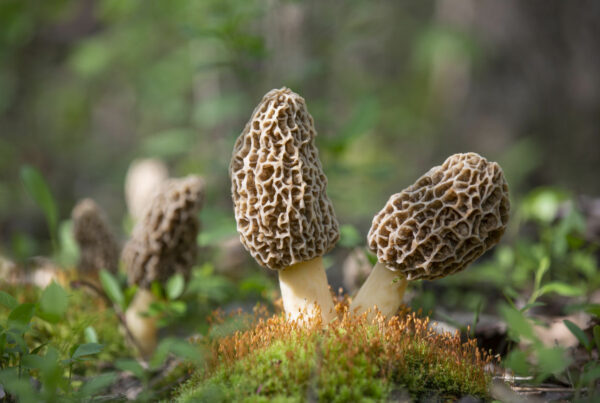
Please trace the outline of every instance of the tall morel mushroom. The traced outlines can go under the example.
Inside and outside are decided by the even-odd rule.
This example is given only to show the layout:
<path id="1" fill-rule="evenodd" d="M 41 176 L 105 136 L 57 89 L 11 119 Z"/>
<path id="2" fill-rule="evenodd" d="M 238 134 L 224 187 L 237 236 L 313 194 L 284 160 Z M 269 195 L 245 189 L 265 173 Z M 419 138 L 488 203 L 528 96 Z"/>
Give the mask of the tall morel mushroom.
<path id="1" fill-rule="evenodd" d="M 339 237 L 338 225 L 332 205 L 326 193 L 327 179 L 323 172 L 314 139 L 316 135 L 313 120 L 307 109 L 304 99 L 287 88 L 272 90 L 265 95 L 255 110 L 235 144 L 230 167 L 233 200 L 238 233 L 244 246 L 261 266 L 279 271 L 279 279 L 285 313 L 295 320 L 301 311 L 310 316 L 315 315 L 315 303 L 320 307 L 323 321 L 327 322 L 335 316 L 334 307 L 321 257 L 333 248 Z"/>
<path id="2" fill-rule="evenodd" d="M 157 341 L 155 319 L 144 315 L 155 298 L 149 289 L 153 281 L 163 284 L 172 276 L 180 272 L 187 279 L 190 270 L 196 261 L 198 247 L 197 240 L 199 225 L 197 215 L 202 203 L 204 191 L 204 181 L 198 176 L 189 176 L 181 179 L 169 179 L 161 185 L 151 203 L 147 208 L 142 220 L 135 226 L 132 236 L 123 251 L 122 258 L 127 269 L 129 283 L 138 285 L 139 289 L 126 313 L 126 323 L 143 355 L 148 356 L 154 351 Z"/>
<path id="3" fill-rule="evenodd" d="M 416 183 L 390 198 L 385 206 L 374 218 L 368 237 L 369 248 L 377 255 L 378 262 L 352 302 L 349 310 L 361 313 L 376 306 L 386 317 L 395 314 L 401 304 L 407 281 L 418 279 L 434 280 L 462 270 L 498 242 L 503 234 L 509 218 L 508 186 L 500 166 L 474 153 L 452 155 L 440 166 L 435 167 L 418 179 Z"/>
<path id="4" fill-rule="evenodd" d="M 118 272 L 118 265 L 120 249 L 119 244 L 109 225 L 105 212 L 91 199 L 86 198 L 77 203 L 72 212 L 73 230 L 73 234 L 80 250 L 80 255 L 77 267 L 80 276 L 87 278 L 95 282 L 101 269 L 105 269 L 113 273 Z"/>
<path id="5" fill-rule="evenodd" d="M 135 223 L 142 219 L 147 207 L 152 200 L 154 194 L 161 184 L 168 179 L 169 175 L 167 166 L 161 160 L 153 158 L 133 160 L 128 169 L 125 182 L 125 196 L 128 210 Z"/>

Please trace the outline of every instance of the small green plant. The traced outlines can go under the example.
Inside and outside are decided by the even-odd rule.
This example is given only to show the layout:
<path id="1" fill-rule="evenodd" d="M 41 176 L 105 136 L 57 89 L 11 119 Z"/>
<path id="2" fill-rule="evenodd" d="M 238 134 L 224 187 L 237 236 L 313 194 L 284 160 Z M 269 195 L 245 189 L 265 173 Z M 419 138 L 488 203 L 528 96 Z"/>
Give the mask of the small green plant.
<path id="1" fill-rule="evenodd" d="M 72 375 L 77 368 L 98 354 L 103 350 L 103 345 L 96 343 L 73 344 L 64 354 L 50 339 L 40 342 L 31 342 L 37 338 L 34 320 L 39 319 L 54 325 L 63 320 L 69 307 L 68 294 L 59 284 L 51 283 L 42 293 L 36 302 L 19 303 L 14 297 L 4 291 L 0 291 L 0 304 L 10 313 L 0 326 L 0 381 L 5 391 L 23 401 L 57 401 L 63 399 L 78 401 L 91 397 L 110 384 L 115 378 L 115 373 L 105 373 L 83 382 L 74 382 Z M 31 388 L 33 378 L 40 383 L 40 388 Z"/>
<path id="2" fill-rule="evenodd" d="M 21 179 L 25 188 L 29 194 L 42 210 L 45 216 L 48 227 L 49 234 L 53 249 L 56 253 L 58 251 L 57 236 L 58 221 L 59 217 L 58 212 L 58 208 L 49 186 L 38 170 L 30 166 L 26 165 L 21 168 Z"/>

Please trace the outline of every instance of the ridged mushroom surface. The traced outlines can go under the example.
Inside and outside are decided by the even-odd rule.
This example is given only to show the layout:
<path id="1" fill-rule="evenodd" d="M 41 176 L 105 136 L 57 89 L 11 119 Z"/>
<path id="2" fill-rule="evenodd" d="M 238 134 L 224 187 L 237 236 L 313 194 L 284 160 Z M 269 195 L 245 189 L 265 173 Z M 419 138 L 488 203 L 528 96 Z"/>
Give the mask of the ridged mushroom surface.
<path id="1" fill-rule="evenodd" d="M 338 225 L 332 204 L 326 193 L 327 179 L 323 172 L 315 142 L 316 133 L 313 120 L 307 109 L 304 99 L 287 88 L 272 90 L 266 94 L 258 106 L 235 144 L 230 169 L 233 202 L 238 231 L 244 246 L 261 265 L 273 269 L 280 269 L 321 256 L 333 248 L 339 237 Z"/>
<path id="2" fill-rule="evenodd" d="M 441 166 L 434 167 L 409 187 L 389 199 L 386 205 L 374 218 L 368 237 L 369 248 L 377 255 L 378 260 L 392 270 L 401 272 L 408 280 L 421 279 L 433 280 L 460 271 L 500 240 L 508 221 L 510 208 L 507 182 L 499 165 L 473 153 L 451 155 Z"/>
<path id="3" fill-rule="evenodd" d="M 127 270 L 130 284 L 136 284 L 143 288 L 148 288 L 152 282 L 157 281 L 163 283 L 174 274 L 180 273 L 187 277 L 190 269 L 195 263 L 198 249 L 197 240 L 200 225 L 197 217 L 197 213 L 201 206 L 204 194 L 204 181 L 198 176 L 189 176 L 181 179 L 170 179 L 163 183 L 145 212 L 141 221 L 135 226 L 131 239 L 125 246 L 122 257 Z"/>
<path id="4" fill-rule="evenodd" d="M 105 212 L 91 199 L 82 199 L 74 208 L 72 212 L 73 228 L 73 234 L 80 250 L 80 256 L 77 268 L 83 272 L 91 272 L 105 269 L 113 273 L 117 272 L 118 268 L 119 252 L 119 244 L 108 222 Z"/>

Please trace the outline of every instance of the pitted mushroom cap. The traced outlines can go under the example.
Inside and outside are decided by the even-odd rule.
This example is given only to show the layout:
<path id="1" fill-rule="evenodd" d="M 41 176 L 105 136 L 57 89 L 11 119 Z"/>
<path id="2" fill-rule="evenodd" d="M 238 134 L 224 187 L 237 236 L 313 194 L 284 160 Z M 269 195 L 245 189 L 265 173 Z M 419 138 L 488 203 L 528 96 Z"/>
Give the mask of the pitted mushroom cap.
<path id="1" fill-rule="evenodd" d="M 80 256 L 77 268 L 81 271 L 97 271 L 103 269 L 116 273 L 118 269 L 119 249 L 119 244 L 108 222 L 105 212 L 91 199 L 82 199 L 74 208 L 72 212 L 73 228 L 73 234 L 80 250 Z"/>
<path id="2" fill-rule="evenodd" d="M 507 183 L 499 165 L 473 153 L 451 155 L 441 166 L 435 167 L 418 179 L 416 183 L 390 198 L 385 206 L 374 218 L 368 237 L 369 248 L 377 254 L 378 260 L 392 270 L 401 272 L 408 280 L 421 279 L 433 280 L 460 271 L 499 241 L 508 221 L 510 208 Z"/>
<path id="3" fill-rule="evenodd" d="M 204 182 L 199 176 L 189 176 L 181 179 L 170 179 L 164 182 L 156 193 L 154 198 L 146 210 L 142 220 L 134 228 L 131 239 L 126 245 L 122 254 L 122 258 L 127 269 L 129 282 L 147 289 L 153 281 L 163 283 L 176 273 L 181 273 L 187 278 L 190 270 L 196 261 L 198 247 L 197 238 L 200 224 L 196 214 L 201 206 L 204 194 Z"/>
<path id="4" fill-rule="evenodd" d="M 304 99 L 287 88 L 271 90 L 264 96 L 235 144 L 230 167 L 230 175 L 232 182 L 232 194 L 237 227 L 243 245 L 260 264 L 271 269 L 283 269 L 294 264 L 319 257 L 331 250 L 339 238 L 339 229 L 332 204 L 326 193 L 327 180 L 322 168 L 314 141 L 316 134 L 312 117 L 308 112 Z"/>

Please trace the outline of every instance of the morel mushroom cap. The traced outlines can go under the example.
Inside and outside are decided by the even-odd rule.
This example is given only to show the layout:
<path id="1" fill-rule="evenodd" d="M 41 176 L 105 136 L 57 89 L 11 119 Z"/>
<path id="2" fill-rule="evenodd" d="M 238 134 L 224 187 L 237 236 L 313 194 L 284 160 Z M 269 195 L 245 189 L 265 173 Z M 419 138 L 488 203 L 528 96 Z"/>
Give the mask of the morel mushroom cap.
<path id="1" fill-rule="evenodd" d="M 499 165 L 473 153 L 451 155 L 441 166 L 435 167 L 418 179 L 416 183 L 390 198 L 386 205 L 374 218 L 368 237 L 369 248 L 377 254 L 378 260 L 392 270 L 398 271 L 409 280 L 420 279 L 432 280 L 460 271 L 500 240 L 508 221 L 510 208 L 507 183 Z"/>
<path id="2" fill-rule="evenodd" d="M 142 220 L 134 228 L 131 240 L 126 245 L 123 252 L 123 260 L 127 268 L 129 282 L 147 289 L 153 281 L 163 283 L 174 274 L 180 273 L 187 277 L 190 269 L 196 261 L 197 253 L 197 237 L 199 229 L 199 223 L 197 213 L 202 204 L 204 192 L 204 182 L 199 176 L 189 176 L 181 179 L 170 179 L 164 182 L 147 208 Z"/>
<path id="3" fill-rule="evenodd" d="M 244 246 L 261 265 L 273 269 L 281 269 L 322 256 L 333 248 L 339 237 L 338 223 L 331 202 L 326 193 L 327 180 L 323 172 L 314 139 L 316 135 L 313 120 L 307 109 L 304 99 L 287 88 L 271 90 L 264 96 L 235 144 L 230 167 L 230 174 L 232 181 L 232 192 L 237 228 Z"/>
<path id="4" fill-rule="evenodd" d="M 105 269 L 115 274 L 118 270 L 119 248 L 119 244 L 111 229 L 104 211 L 91 199 L 82 199 L 74 208 L 72 212 L 73 228 L 73 234 L 80 250 L 80 256 L 78 264 L 78 270 L 85 272 L 92 272 Z"/>

